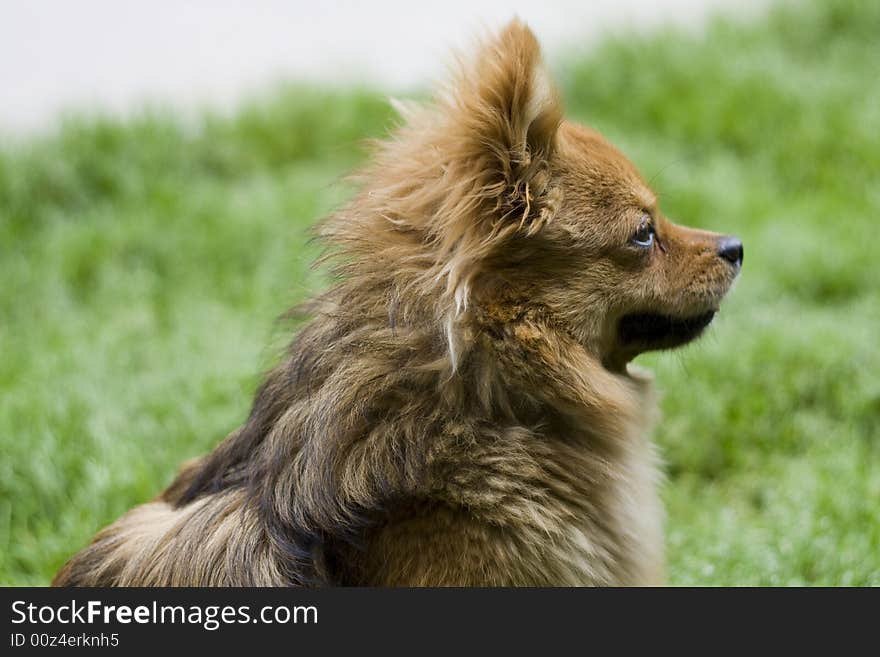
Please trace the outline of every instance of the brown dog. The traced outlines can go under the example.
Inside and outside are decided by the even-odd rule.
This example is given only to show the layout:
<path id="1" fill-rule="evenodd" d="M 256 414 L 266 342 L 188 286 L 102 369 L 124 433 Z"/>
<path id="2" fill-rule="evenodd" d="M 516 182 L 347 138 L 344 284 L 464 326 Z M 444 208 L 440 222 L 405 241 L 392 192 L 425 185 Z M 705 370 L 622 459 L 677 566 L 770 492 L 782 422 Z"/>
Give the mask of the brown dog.
<path id="1" fill-rule="evenodd" d="M 654 411 L 649 380 L 628 370 L 628 361 L 645 350 L 676 347 L 694 339 L 708 325 L 741 266 L 742 247 L 738 240 L 675 225 L 662 216 L 652 193 L 628 159 L 592 130 L 566 122 L 531 31 L 515 21 L 482 50 L 449 91 L 430 107 L 403 107 L 405 123 L 383 144 L 362 176 L 363 192 L 323 225 L 322 235 L 333 247 L 339 283 L 306 307 L 312 318 L 291 343 L 288 357 L 262 383 L 247 422 L 207 456 L 187 466 L 159 499 L 128 512 L 67 563 L 54 580 L 60 585 L 623 585 L 660 583 L 663 569 L 662 512 L 656 489 L 660 475 L 648 432 Z"/>

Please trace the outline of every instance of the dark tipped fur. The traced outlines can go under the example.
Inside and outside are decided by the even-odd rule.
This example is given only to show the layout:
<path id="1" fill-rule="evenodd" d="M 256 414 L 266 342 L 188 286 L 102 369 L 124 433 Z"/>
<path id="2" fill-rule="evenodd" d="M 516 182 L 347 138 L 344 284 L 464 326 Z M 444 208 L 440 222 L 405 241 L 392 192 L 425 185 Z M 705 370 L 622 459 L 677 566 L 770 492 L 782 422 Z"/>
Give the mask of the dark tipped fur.
<path id="1" fill-rule="evenodd" d="M 560 103 L 542 64 L 536 39 L 516 20 L 482 49 L 476 60 L 431 107 L 403 107 L 403 124 L 377 148 L 372 162 L 359 176 L 363 192 L 319 229 L 335 262 L 338 283 L 305 307 L 310 318 L 291 343 L 286 359 L 266 376 L 246 423 L 207 456 L 185 466 L 173 484 L 153 502 L 136 508 L 104 530 L 58 573 L 56 585 L 477 585 L 646 584 L 662 577 L 662 514 L 656 492 L 658 472 L 647 433 L 654 413 L 649 380 L 626 366 L 641 348 L 618 340 L 620 318 L 636 314 L 683 318 L 713 312 L 736 273 L 711 251 L 717 236 L 676 226 L 659 214 L 654 197 L 630 163 L 596 133 L 563 121 Z M 663 242 L 663 251 L 633 247 L 630 237 L 649 218 Z"/>

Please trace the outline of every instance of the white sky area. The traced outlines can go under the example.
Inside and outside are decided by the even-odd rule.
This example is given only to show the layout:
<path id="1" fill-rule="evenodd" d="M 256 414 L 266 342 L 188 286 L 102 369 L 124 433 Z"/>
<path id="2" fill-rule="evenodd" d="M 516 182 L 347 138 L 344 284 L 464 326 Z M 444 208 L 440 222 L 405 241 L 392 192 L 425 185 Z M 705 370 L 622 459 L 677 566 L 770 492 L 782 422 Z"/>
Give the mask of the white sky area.
<path id="1" fill-rule="evenodd" d="M 497 28 L 515 15 L 525 20 L 538 35 L 551 62 L 555 53 L 588 47 L 607 32 L 636 31 L 671 23 L 697 30 L 713 12 L 731 15 L 756 14 L 766 3 L 762 0 L 504 0 L 445 0 L 427 3 L 385 0 L 316 2 L 271 0 L 0 0 L 0 133 L 15 134 L 49 126 L 60 111 L 97 109 L 122 113 L 148 102 L 187 109 L 207 105 L 225 107 L 280 80 L 310 80 L 326 84 L 369 83 L 394 91 L 423 86 L 445 76 L 451 48 L 462 48 L 487 28 Z"/>

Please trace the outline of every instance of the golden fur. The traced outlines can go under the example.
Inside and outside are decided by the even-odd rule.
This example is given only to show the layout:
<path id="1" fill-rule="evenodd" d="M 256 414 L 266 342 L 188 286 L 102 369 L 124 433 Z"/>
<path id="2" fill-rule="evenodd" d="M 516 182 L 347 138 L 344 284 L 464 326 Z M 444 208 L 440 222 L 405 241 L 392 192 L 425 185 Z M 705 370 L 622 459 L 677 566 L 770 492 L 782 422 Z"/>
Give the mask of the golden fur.
<path id="1" fill-rule="evenodd" d="M 322 224 L 321 234 L 330 246 L 338 282 L 302 309 L 311 317 L 258 391 L 248 421 L 208 455 L 186 466 L 162 496 L 124 515 L 69 561 L 54 579 L 58 585 L 639 585 L 662 582 L 663 540 L 657 457 L 648 436 L 654 410 L 650 381 L 627 365 L 642 350 L 677 346 L 695 337 L 707 323 L 739 270 L 739 262 L 719 256 L 719 236 L 674 225 L 660 214 L 654 196 L 626 158 L 594 131 L 566 122 L 533 34 L 516 20 L 486 45 L 433 105 L 402 107 L 403 125 L 377 147 L 371 163 L 359 176 L 362 190 L 350 204 Z M 632 235 L 648 222 L 656 236 L 650 247 L 634 245 Z"/>

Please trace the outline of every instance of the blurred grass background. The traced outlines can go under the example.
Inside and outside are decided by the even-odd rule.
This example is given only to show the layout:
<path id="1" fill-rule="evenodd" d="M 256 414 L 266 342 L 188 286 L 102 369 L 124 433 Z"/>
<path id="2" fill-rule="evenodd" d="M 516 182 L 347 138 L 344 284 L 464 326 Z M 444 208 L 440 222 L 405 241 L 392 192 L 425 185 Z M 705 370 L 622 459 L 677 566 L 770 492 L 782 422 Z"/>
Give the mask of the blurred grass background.
<path id="1" fill-rule="evenodd" d="M 640 359 L 655 371 L 664 417 L 656 434 L 668 465 L 668 580 L 676 585 L 880 584 L 880 270 L 877 264 L 880 171 L 880 3 L 822 0 L 782 5 L 752 24 L 715 20 L 701 36 L 669 30 L 610 40 L 587 54 L 573 53 L 556 68 L 571 117 L 597 127 L 629 154 L 658 191 L 667 215 L 684 223 L 738 234 L 747 246 L 743 276 L 706 338 L 683 351 Z M 316 247 L 307 245 L 308 227 L 351 193 L 339 178 L 362 159 L 361 139 L 383 135 L 394 120 L 383 95 L 369 90 L 327 91 L 289 86 L 230 115 L 205 115 L 193 125 L 157 111 L 124 120 L 94 117 L 67 120 L 56 133 L 0 148 L 0 584 L 42 584 L 103 525 L 154 495 L 172 478 L 181 460 L 206 452 L 244 419 L 260 375 L 287 337 L 273 319 L 322 283 L 320 273 L 308 269 Z"/>

